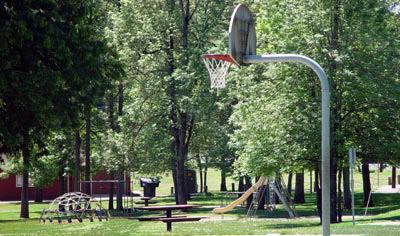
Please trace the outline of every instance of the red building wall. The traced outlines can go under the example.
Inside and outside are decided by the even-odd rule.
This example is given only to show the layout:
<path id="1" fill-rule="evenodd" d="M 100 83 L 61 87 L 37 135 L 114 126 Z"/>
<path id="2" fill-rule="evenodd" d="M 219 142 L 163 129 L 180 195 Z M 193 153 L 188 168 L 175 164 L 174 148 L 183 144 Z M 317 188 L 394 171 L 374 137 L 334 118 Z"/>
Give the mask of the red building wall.
<path id="1" fill-rule="evenodd" d="M 0 179 L 0 201 L 19 201 L 21 197 L 21 187 L 17 187 L 16 183 L 17 179 L 16 175 L 10 174 L 6 179 Z M 43 189 L 43 200 L 52 200 L 61 195 L 60 192 L 60 182 L 57 178 L 52 185 L 48 186 Z M 92 194 L 108 194 L 110 189 L 110 183 L 92 183 Z M 95 175 L 92 178 L 93 181 L 105 180 L 109 180 L 109 176 L 104 172 L 100 172 Z M 66 191 L 74 191 L 74 182 L 71 176 L 68 181 L 66 177 L 65 180 Z M 28 187 L 28 194 L 29 200 L 34 200 L 36 188 L 32 187 Z M 128 175 L 126 178 L 124 193 L 130 192 L 130 179 Z M 116 192 L 118 188 L 116 183 L 114 183 L 114 192 Z M 80 189 L 83 189 L 83 183 Z M 67 186 L 69 182 L 69 187 Z"/>
<path id="2" fill-rule="evenodd" d="M 20 200 L 21 196 L 21 187 L 17 187 L 16 183 L 17 181 L 17 176 L 13 174 L 9 174 L 8 178 L 0 179 L 0 201 L 15 201 Z M 43 200 L 49 200 L 54 199 L 60 195 L 60 183 L 58 179 L 53 182 L 53 184 L 44 188 L 43 189 Z M 28 187 L 28 194 L 29 200 L 34 200 L 36 188 L 32 187 Z M 70 190 L 73 187 L 72 178 L 70 180 Z M 67 179 L 65 185 L 68 183 Z"/>

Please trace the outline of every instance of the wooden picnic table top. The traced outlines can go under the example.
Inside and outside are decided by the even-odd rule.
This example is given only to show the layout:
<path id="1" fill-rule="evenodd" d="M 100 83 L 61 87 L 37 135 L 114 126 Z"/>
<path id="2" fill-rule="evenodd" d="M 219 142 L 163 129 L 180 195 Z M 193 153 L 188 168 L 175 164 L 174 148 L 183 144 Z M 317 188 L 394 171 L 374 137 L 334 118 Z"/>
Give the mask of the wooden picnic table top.
<path id="1" fill-rule="evenodd" d="M 201 207 L 197 205 L 166 205 L 164 206 L 148 206 L 135 208 L 138 209 L 152 211 L 160 211 L 177 210 L 188 209 L 196 207 Z"/>

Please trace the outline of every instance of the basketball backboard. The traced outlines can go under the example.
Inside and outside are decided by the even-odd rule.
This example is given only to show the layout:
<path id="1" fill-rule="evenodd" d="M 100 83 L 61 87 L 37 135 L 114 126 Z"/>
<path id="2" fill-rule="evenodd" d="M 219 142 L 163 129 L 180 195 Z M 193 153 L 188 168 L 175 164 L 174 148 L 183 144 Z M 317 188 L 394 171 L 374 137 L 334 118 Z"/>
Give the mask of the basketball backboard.
<path id="1" fill-rule="evenodd" d="M 243 4 L 239 4 L 234 10 L 230 20 L 229 33 L 229 54 L 236 60 L 237 64 L 243 65 L 243 55 L 256 55 L 256 39 L 255 26 L 253 16 L 249 9 Z"/>

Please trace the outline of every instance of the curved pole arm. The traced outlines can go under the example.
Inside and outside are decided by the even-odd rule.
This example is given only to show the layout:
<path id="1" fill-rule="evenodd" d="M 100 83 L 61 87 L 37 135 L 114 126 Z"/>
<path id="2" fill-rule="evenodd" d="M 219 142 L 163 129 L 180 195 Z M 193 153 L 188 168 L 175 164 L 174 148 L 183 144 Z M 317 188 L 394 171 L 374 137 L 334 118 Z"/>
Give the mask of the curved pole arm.
<path id="1" fill-rule="evenodd" d="M 330 91 L 329 82 L 325 72 L 319 64 L 309 57 L 293 54 L 273 54 L 269 55 L 248 55 L 243 57 L 243 63 L 248 64 L 276 62 L 295 62 L 303 64 L 312 69 L 317 75 L 320 81 L 322 101 L 321 100 L 322 117 L 321 136 L 322 168 L 321 179 L 322 177 L 322 217 L 323 235 L 326 236 L 330 235 L 330 120 L 330 110 L 329 106 L 330 98 Z"/>

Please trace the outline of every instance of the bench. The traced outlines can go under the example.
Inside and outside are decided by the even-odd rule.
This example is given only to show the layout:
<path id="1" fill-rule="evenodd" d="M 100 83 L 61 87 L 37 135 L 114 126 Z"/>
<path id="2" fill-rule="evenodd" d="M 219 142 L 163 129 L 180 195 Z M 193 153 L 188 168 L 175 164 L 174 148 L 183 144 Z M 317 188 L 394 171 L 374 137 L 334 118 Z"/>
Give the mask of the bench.
<path id="1" fill-rule="evenodd" d="M 164 216 L 155 216 L 153 217 L 130 217 L 127 219 L 142 221 L 159 221 L 168 217 Z M 182 215 L 177 216 L 179 215 L 170 217 L 171 218 L 182 218 L 187 217 Z"/>
<path id="2" fill-rule="evenodd" d="M 207 217 L 171 217 L 169 218 L 161 218 L 158 220 L 165 222 L 167 226 L 167 230 L 169 233 L 172 229 L 172 223 L 175 222 L 183 222 L 194 221 L 198 221 Z"/>

